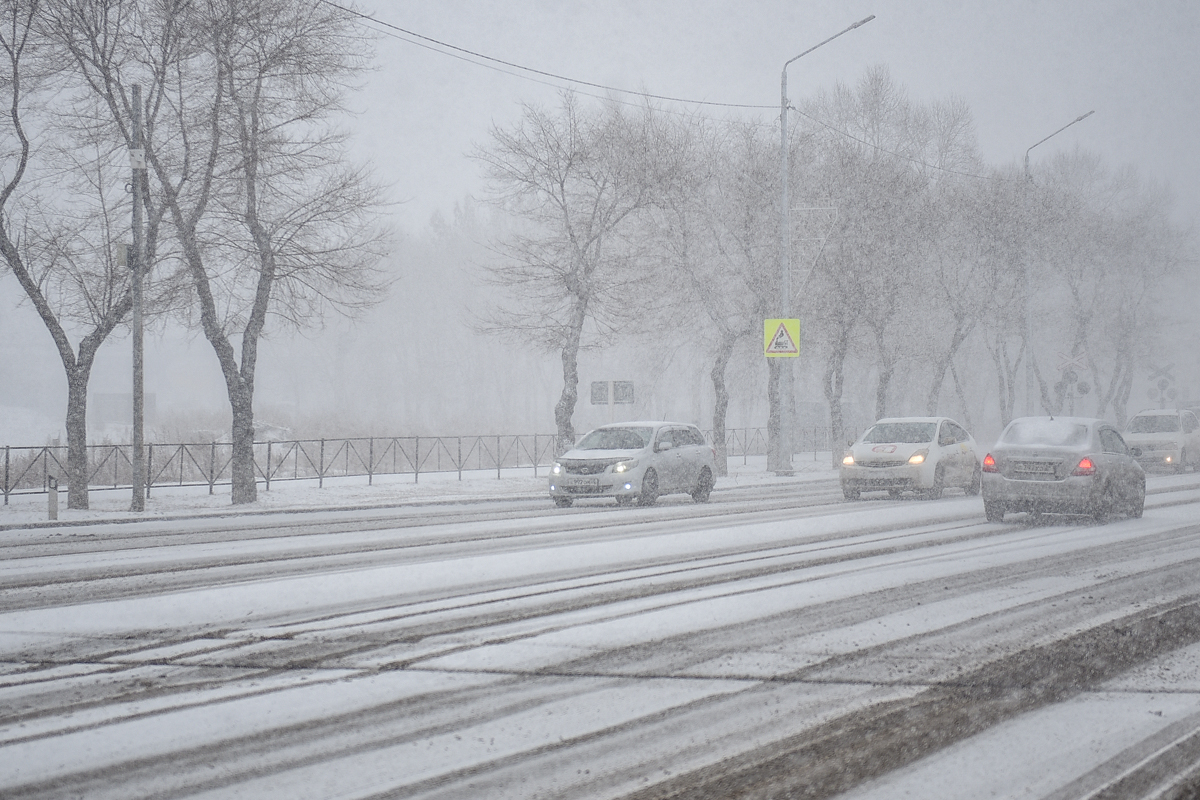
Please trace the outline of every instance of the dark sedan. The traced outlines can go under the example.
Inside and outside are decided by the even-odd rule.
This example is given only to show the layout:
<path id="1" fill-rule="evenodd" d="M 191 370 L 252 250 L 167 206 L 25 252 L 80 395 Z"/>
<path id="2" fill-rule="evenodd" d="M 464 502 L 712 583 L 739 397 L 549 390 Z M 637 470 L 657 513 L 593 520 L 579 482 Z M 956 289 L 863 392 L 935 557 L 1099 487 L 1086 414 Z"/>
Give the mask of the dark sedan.
<path id="1" fill-rule="evenodd" d="M 1142 516 L 1145 496 L 1145 474 L 1115 427 L 1099 419 L 1064 417 L 1029 417 L 1014 420 L 1006 427 L 996 445 L 983 461 L 982 492 L 987 520 L 1001 522 L 1006 512 L 1028 512 L 1037 517 L 1044 513 L 1085 514 L 1102 521 L 1115 512 L 1135 517 Z"/>

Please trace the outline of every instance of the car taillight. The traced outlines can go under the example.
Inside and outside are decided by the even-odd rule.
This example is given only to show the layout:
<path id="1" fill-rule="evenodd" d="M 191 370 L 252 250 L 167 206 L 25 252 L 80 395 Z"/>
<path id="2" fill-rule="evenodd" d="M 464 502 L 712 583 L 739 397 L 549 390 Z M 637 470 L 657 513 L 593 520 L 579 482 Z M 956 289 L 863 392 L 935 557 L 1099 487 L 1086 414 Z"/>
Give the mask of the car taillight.
<path id="1" fill-rule="evenodd" d="M 1071 474 L 1078 476 L 1085 476 L 1094 475 L 1096 471 L 1095 463 L 1088 457 L 1083 457 Z"/>
<path id="2" fill-rule="evenodd" d="M 989 472 L 994 473 L 999 472 L 996 462 L 992 454 L 988 453 L 983 460 L 982 465 L 982 470 L 985 472 Z"/>

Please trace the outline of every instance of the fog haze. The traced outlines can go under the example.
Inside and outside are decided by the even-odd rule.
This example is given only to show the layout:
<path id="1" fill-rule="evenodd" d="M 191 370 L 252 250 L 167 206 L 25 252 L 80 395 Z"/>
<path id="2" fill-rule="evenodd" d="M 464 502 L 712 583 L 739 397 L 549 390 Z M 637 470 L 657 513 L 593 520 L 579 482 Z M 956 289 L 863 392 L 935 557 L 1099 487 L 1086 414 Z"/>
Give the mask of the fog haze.
<path id="1" fill-rule="evenodd" d="M 354 158 L 370 162 L 389 190 L 396 239 L 387 267 L 395 281 L 385 301 L 355 321 L 334 318 L 299 334 L 269 328 L 260 361 L 255 418 L 304 435 L 550 433 L 562 377 L 558 356 L 486 335 L 477 329 L 492 293 L 479 267 L 495 256 L 486 244 L 495 227 L 479 165 L 468 154 L 488 142 L 491 128 L 514 125 L 524 103 L 553 107 L 567 87 L 585 96 L 640 102 L 619 88 L 695 102 L 656 101 L 663 107 L 777 125 L 780 69 L 787 60 L 869 14 L 877 18 L 789 67 L 789 96 L 793 104 L 840 81 L 853 85 L 870 66 L 883 65 L 914 100 L 963 99 L 972 110 L 979 147 L 987 164 L 1021 164 L 1027 149 L 1090 110 L 1096 113 L 1030 152 L 1032 175 L 1054 154 L 1080 148 L 1100 155 L 1109 168 L 1133 165 L 1142 177 L 1171 184 L 1177 223 L 1193 227 L 1200 207 L 1200 163 L 1194 145 L 1200 114 L 1199 5 L 1181 0 L 1135 4 L 1116 2 L 749 2 L 437 2 L 363 2 L 358 9 L 374 18 L 376 57 L 345 119 Z M 0 406 L 10 409 L 0 427 L 0 444 L 33 445 L 59 435 L 65 402 L 63 370 L 45 329 L 8 273 L 0 276 Z M 708 427 L 712 405 L 705 358 L 689 349 L 689 331 L 680 328 L 650 357 L 636 341 L 582 354 L 577 429 L 608 421 L 609 409 L 588 404 L 587 386 L 592 380 L 634 380 L 639 401 L 617 415 L 680 418 Z M 172 323 L 153 329 L 147 340 L 146 391 L 154 395 L 156 436 L 169 438 L 228 425 L 228 400 L 211 348 L 200 333 Z M 1200 356 L 1194 346 L 1200 291 L 1193 279 L 1165 313 L 1172 319 L 1159 366 L 1173 362 L 1183 399 L 1200 404 Z M 745 352 L 732 381 L 729 427 L 766 425 L 765 367 Z M 101 348 L 90 395 L 129 392 L 129 336 L 120 332 Z M 867 421 L 871 380 L 865 372 L 848 375 L 845 397 L 863 407 L 854 420 Z M 896 376 L 897 413 L 919 413 L 921 391 Z M 990 376 L 966 374 L 967 394 L 986 397 Z M 801 358 L 800 387 L 817 380 L 820 364 Z M 90 420 L 94 434 L 122 438 L 123 428 Z M 1138 385 L 1131 410 L 1147 404 L 1146 386 Z M 797 398 L 803 403 L 820 403 L 816 387 Z M 983 441 L 997 422 L 981 420 Z M 948 391 L 945 413 L 957 413 Z M 529 68 L 506 66 L 462 51 Z"/>

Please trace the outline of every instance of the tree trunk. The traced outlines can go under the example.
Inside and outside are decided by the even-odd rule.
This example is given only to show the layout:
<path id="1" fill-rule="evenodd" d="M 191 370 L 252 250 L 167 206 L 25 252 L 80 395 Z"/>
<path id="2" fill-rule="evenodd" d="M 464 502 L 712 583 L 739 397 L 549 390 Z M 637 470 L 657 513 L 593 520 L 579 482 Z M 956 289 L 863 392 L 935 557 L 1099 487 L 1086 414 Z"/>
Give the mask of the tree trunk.
<path id="1" fill-rule="evenodd" d="M 253 443 L 254 439 L 253 404 L 252 400 L 253 390 L 243 384 L 238 390 L 230 393 L 231 408 L 233 418 L 231 430 L 232 448 L 231 470 L 232 480 L 232 503 L 238 505 L 257 501 L 257 485 L 255 471 Z"/>
<path id="2" fill-rule="evenodd" d="M 969 432 L 973 428 L 971 417 L 963 388 L 953 361 L 951 359 L 949 366 L 958 399 L 963 416 L 963 422 Z"/>
<path id="3" fill-rule="evenodd" d="M 830 413 L 830 441 L 832 466 L 836 468 L 840 465 L 844 433 L 841 402 L 844 379 L 844 362 L 849 345 L 849 330 L 843 330 L 832 351 L 827 362 L 823 384 L 823 389 Z"/>
<path id="4" fill-rule="evenodd" d="M 894 373 L 895 365 L 894 360 L 881 357 L 881 363 L 877 381 L 875 412 L 876 420 L 887 416 L 887 394 L 891 379 Z"/>
<path id="5" fill-rule="evenodd" d="M 65 423 L 68 449 L 67 456 L 67 472 L 68 494 L 67 507 L 71 509 L 89 509 L 89 469 L 87 447 L 87 428 L 86 421 L 88 380 L 90 371 L 90 364 L 77 366 L 67 370 L 68 393 L 66 419 Z"/>
<path id="6" fill-rule="evenodd" d="M 717 475 L 725 477 L 728 473 L 728 456 L 726 436 L 726 418 L 729 401 L 728 389 L 725 380 L 725 375 L 728 363 L 731 358 L 737 336 L 730 332 L 724 332 L 710 373 L 714 389 L 713 436 Z"/>
<path id="7" fill-rule="evenodd" d="M 555 408 L 555 419 L 558 438 L 556 452 L 560 455 L 571 448 L 575 441 L 575 432 L 573 426 L 573 415 L 578 399 L 578 356 L 587 307 L 586 301 L 577 298 L 566 340 L 561 352 L 563 372 L 563 388 Z"/>
<path id="8" fill-rule="evenodd" d="M 1054 415 L 1061 415 L 1064 399 L 1064 394 L 1061 390 L 1056 392 L 1057 396 L 1055 402 L 1050 399 L 1050 388 L 1042 375 L 1036 360 L 1033 360 L 1033 369 L 1039 388 L 1039 392 L 1041 400 L 1042 411 Z"/>
<path id="9" fill-rule="evenodd" d="M 926 412 L 928 416 L 936 416 L 940 398 L 940 393 L 947 370 L 952 369 L 954 357 L 974 326 L 973 323 L 964 326 L 962 319 L 958 319 L 949 347 L 935 365 L 933 378 L 927 400 Z M 956 387 L 961 395 L 961 388 L 955 375 Z"/>

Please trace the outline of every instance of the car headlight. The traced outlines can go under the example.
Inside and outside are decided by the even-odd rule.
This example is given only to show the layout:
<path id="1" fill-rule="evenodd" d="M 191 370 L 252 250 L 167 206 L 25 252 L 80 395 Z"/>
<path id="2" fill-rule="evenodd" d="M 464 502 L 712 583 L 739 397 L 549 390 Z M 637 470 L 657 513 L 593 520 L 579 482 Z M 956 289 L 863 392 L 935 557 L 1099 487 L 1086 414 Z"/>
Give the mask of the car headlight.
<path id="1" fill-rule="evenodd" d="M 918 465 L 924 462 L 928 454 L 928 450 L 920 450 L 912 455 L 908 460 L 908 464 Z"/>
<path id="2" fill-rule="evenodd" d="M 843 457 L 842 464 L 846 466 L 853 466 L 855 462 L 852 454 L 848 454 Z"/>
<path id="3" fill-rule="evenodd" d="M 638 464 L 638 460 L 634 459 L 634 460 L 619 462 L 613 466 L 613 473 L 624 473 L 635 468 Z"/>
<path id="4" fill-rule="evenodd" d="M 562 466 L 559 462 L 555 462 L 551 469 L 551 474 L 556 475 L 560 475 L 562 472 Z"/>

